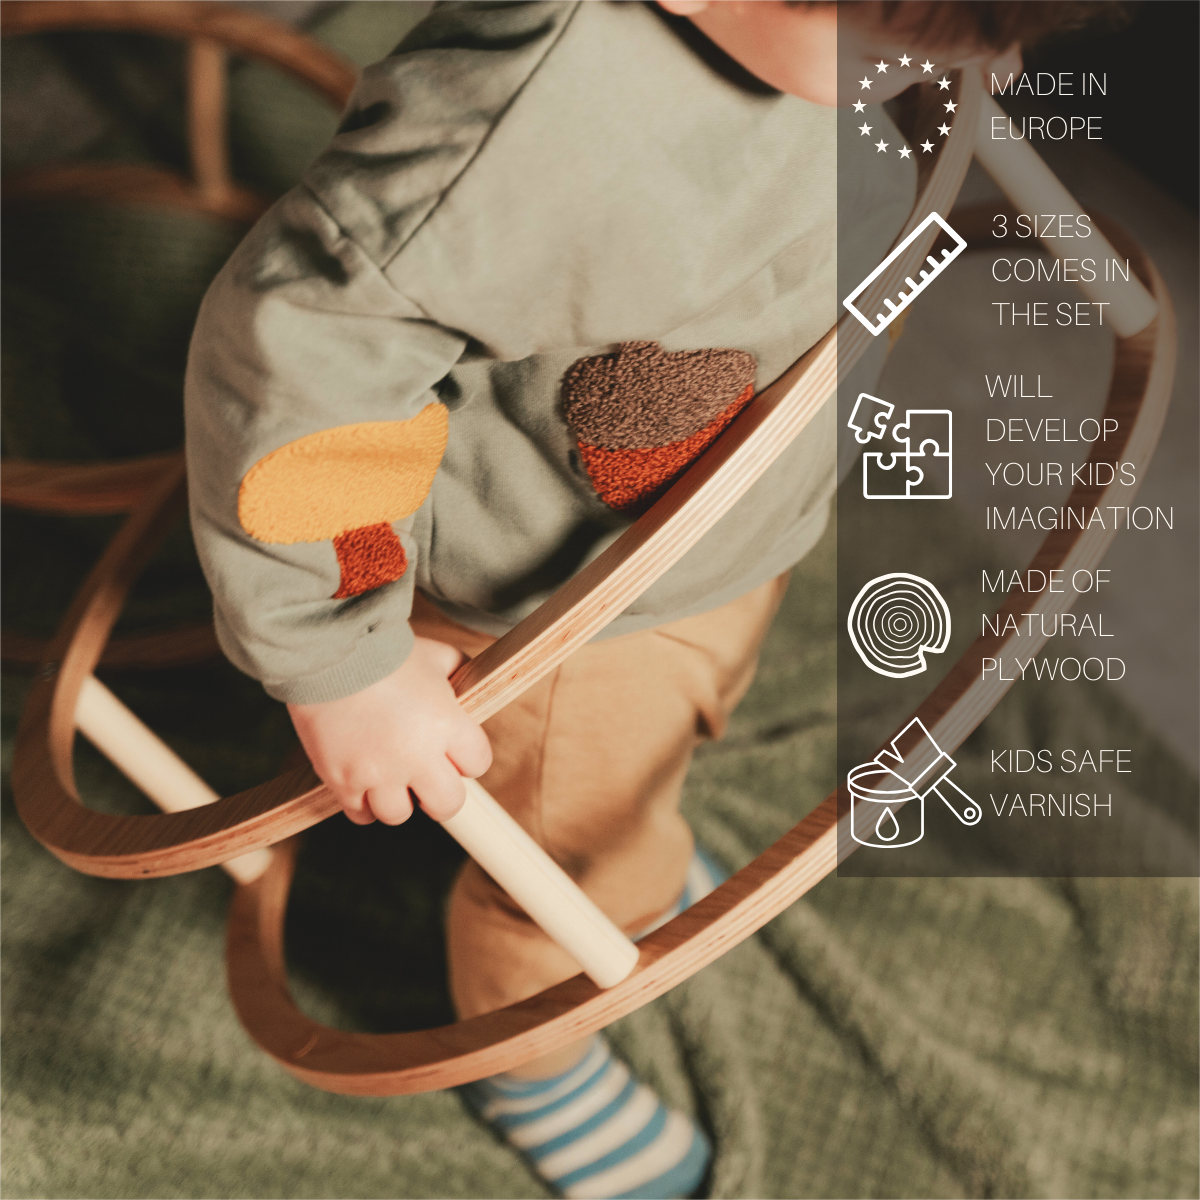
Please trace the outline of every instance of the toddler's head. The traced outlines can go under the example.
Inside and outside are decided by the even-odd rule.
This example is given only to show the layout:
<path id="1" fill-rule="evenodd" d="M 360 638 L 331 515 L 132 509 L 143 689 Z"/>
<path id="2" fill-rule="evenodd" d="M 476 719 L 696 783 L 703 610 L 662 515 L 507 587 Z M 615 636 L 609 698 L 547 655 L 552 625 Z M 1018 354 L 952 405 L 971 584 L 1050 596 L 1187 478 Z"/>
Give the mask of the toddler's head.
<path id="1" fill-rule="evenodd" d="M 862 97 L 861 78 L 870 79 L 869 101 L 875 103 L 890 99 L 930 74 L 921 63 L 934 63 L 939 73 L 979 62 L 1004 73 L 1021 70 L 1020 49 L 1048 34 L 1082 26 L 1100 14 L 1118 12 L 1123 6 L 1102 0 L 867 0 L 852 3 L 808 2 L 793 0 L 659 0 L 661 7 L 672 14 L 689 18 L 702 33 L 763 82 L 822 106 L 846 105 Z M 886 72 L 875 70 L 875 63 L 887 64 Z"/>

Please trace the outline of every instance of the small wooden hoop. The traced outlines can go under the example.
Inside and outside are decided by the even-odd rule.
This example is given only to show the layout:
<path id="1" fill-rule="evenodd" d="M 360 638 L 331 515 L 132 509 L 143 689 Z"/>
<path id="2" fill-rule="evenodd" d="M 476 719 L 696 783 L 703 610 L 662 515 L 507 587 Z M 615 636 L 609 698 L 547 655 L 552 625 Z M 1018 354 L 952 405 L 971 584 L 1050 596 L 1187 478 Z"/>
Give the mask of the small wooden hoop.
<path id="1" fill-rule="evenodd" d="M 49 652 L 50 665 L 31 690 L 18 731 L 12 781 L 19 811 L 30 831 L 64 862 L 87 873 L 119 878 L 157 877 L 220 863 L 293 835 L 338 811 L 338 804 L 307 765 L 202 809 L 142 816 L 105 815 L 82 807 L 75 788 L 71 760 L 75 705 L 84 679 L 94 668 L 129 587 L 148 554 L 144 540 L 162 535 L 182 504 L 186 485 L 181 470 L 167 473 L 116 538 L 81 589 Z M 669 492 L 602 554 L 517 627 L 465 666 L 453 680 L 464 709 L 482 722 L 588 640 L 698 540 L 771 463 L 834 391 L 838 372 L 846 372 L 874 339 L 856 322 L 848 320 L 829 333 L 749 405 L 723 435 Z M 921 199 L 897 240 L 907 237 L 933 209 L 949 207 L 969 166 L 982 87 L 977 74 L 955 79 L 961 118 L 933 161 L 923 168 Z M 866 300 L 881 305 L 925 259 L 937 230 L 932 230 L 877 280 Z M 942 116 L 938 95 L 931 88 L 916 96 L 916 127 L 931 128 Z"/>
<path id="2" fill-rule="evenodd" d="M 48 200 L 101 201 L 179 208 L 250 225 L 270 205 L 271 199 L 236 185 L 230 174 L 226 130 L 225 59 L 229 48 L 273 64 L 316 90 L 340 111 L 348 99 L 358 74 L 353 65 L 312 39 L 276 21 L 207 0 L 7 0 L 0 8 L 0 37 L 71 30 L 134 32 L 184 39 L 187 44 L 188 135 L 192 180 L 161 167 L 132 163 L 60 163 L 7 173 L 1 191 L 5 205 L 42 203 Z M 29 510 L 80 515 L 128 513 L 142 501 L 178 454 L 155 454 L 125 461 L 68 463 L 5 459 L 0 480 L 0 503 Z M 100 660 L 105 667 L 132 669 L 197 662 L 220 654 L 210 622 L 116 639 Z M 36 666 L 47 659 L 50 645 L 44 640 L 5 632 L 0 653 L 6 665 Z"/>
<path id="3" fill-rule="evenodd" d="M 355 83 L 356 69 L 339 55 L 283 24 L 227 5 L 198 0 L 9 0 L 0 11 L 0 36 L 69 31 L 137 32 L 187 41 L 188 127 L 192 180 L 164 168 L 128 163 L 59 164 L 20 171 L 4 179 L 4 202 L 36 202 L 50 199 L 103 200 L 183 208 L 247 224 L 254 222 L 272 200 L 236 184 L 230 175 L 226 134 L 225 58 L 230 48 L 272 64 L 315 89 L 339 109 L 343 108 Z"/>
<path id="4" fill-rule="evenodd" d="M 278 848 L 264 877 L 237 889 L 228 919 L 227 970 L 231 996 L 240 1020 L 257 1045 L 298 1078 L 328 1091 L 359 1095 L 404 1094 L 451 1087 L 518 1066 L 603 1027 L 670 989 L 759 929 L 835 869 L 839 858 L 858 848 L 847 828 L 848 796 L 843 785 L 770 848 L 700 902 L 640 942 L 640 962 L 627 979 L 601 992 L 582 975 L 504 1009 L 437 1029 L 391 1034 L 350 1033 L 325 1026 L 298 1011 L 288 989 L 282 943 L 286 906 L 294 865 L 295 839 Z M 1106 220 L 1095 218 L 1123 255 L 1127 255 L 1159 306 L 1155 322 L 1133 338 L 1118 339 L 1112 379 L 1103 415 L 1119 420 L 1117 437 L 1094 444 L 1088 462 L 1134 462 L 1139 484 L 1156 445 L 1169 403 L 1175 363 L 1175 325 L 1169 295 L 1155 267 L 1124 232 Z M 944 752 L 953 753 L 999 702 L 1014 680 L 1015 634 L 980 636 L 915 713 Z M 1075 528 L 1050 532 L 1029 565 L 1041 571 L 1095 569 L 1116 531 Z M 1048 615 L 1069 610 L 1075 594 L 1044 591 L 1035 601 L 1022 592 L 1001 607 L 1000 616 L 1033 611 Z M 987 219 L 1004 206 L 992 205 L 956 216 L 955 227 L 970 243 L 993 245 Z M 1115 485 L 1075 486 L 1066 505 L 1091 511 Z M 988 657 L 1010 668 L 985 681 L 980 668 Z M 1020 654 L 1035 654 L 1047 638 L 1021 638 Z"/>

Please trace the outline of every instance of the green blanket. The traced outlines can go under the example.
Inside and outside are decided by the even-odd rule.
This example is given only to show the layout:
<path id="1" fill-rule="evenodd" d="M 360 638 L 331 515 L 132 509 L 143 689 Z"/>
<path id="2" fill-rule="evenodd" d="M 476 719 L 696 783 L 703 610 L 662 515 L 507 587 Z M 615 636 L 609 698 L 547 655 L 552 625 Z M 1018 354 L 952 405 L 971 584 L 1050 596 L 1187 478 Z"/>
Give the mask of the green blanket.
<path id="1" fill-rule="evenodd" d="M 724 1197 L 940 1197 L 1195 1196 L 1197 1192 L 1197 886 L 1190 880 L 830 879 L 721 961 L 610 1029 L 617 1049 L 668 1101 L 699 1116 L 717 1146 L 709 1194 Z M 296 1082 L 256 1050 L 237 1025 L 224 984 L 223 935 L 231 884 L 219 870 L 139 884 L 86 878 L 60 864 L 25 833 L 6 787 L 3 803 L 3 1194 L 12 1197 L 521 1197 L 547 1194 L 524 1162 L 471 1116 L 455 1092 L 369 1101 L 328 1095 Z M 181 361 L 195 304 L 238 233 L 181 215 L 99 207 L 50 209 L 9 219 L 4 262 L 5 452 L 48 457 L 98 457 L 163 449 L 178 441 Z M 362 1029 L 418 1028 L 450 1019 L 442 966 L 440 906 L 462 852 L 423 817 L 395 830 L 334 819 L 308 833 L 289 910 L 288 949 L 295 994 L 307 1011 L 331 1023 Z M 833 528 L 800 568 L 766 649 L 759 677 L 722 743 L 704 748 L 687 783 L 686 810 L 700 838 L 731 868 L 748 861 L 833 789 L 836 766 L 836 538 Z M 105 677 L 107 682 L 217 788 L 226 793 L 270 776 L 294 744 L 284 711 L 226 665 Z M 5 513 L 5 627 L 47 633 L 115 523 Z M 285 187 L 330 131 L 334 118 L 269 72 L 245 66 L 234 77 L 234 131 L 241 173 L 267 187 Z M 182 528 L 140 583 L 123 623 L 143 628 L 202 615 L 208 600 Z M 367 3 L 326 12 L 316 32 L 362 62 L 387 52 L 410 13 Z M 1035 698 L 1006 706 L 1004 720 L 1043 730 L 1049 721 L 1129 735 L 1131 716 L 1101 687 L 1080 690 L 1074 708 L 1048 714 Z M 76 752 L 79 785 L 90 804 L 112 811 L 148 811 L 148 804 L 88 747 Z M 1196 783 L 1144 734 L 1160 770 L 1149 804 L 1177 814 Z M 27 680 L 15 671 L 3 677 L 5 767 Z M 149 154 L 125 121 L 103 151 Z M 143 50 L 108 42 L 116 79 Z M 867 710 L 844 695 L 842 710 L 872 728 Z M 965 782 L 979 767 L 968 744 L 961 755 Z M 964 582 L 976 569 L 957 542 L 955 546 Z"/>

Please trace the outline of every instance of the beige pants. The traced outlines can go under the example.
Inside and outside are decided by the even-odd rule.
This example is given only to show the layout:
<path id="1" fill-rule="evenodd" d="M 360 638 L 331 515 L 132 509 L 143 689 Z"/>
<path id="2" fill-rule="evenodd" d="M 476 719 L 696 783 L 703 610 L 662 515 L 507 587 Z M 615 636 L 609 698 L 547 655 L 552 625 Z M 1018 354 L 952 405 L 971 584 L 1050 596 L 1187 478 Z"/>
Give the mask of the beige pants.
<path id="1" fill-rule="evenodd" d="M 640 930 L 675 903 L 682 891 L 693 848 L 692 832 L 678 810 L 683 783 L 695 747 L 702 739 L 719 737 L 754 676 L 760 644 L 787 588 L 786 574 L 716 610 L 646 631 L 586 645 L 484 725 L 493 747 L 493 766 L 480 781 L 618 925 L 630 933 Z M 533 924 L 473 861 L 467 860 L 454 883 L 447 916 L 449 972 L 454 1002 L 461 1018 L 487 1012 L 532 995 L 579 972 L 576 963 Z M 473 657 L 495 640 L 450 621 L 418 594 L 412 622 L 417 635 L 445 641 Z"/>

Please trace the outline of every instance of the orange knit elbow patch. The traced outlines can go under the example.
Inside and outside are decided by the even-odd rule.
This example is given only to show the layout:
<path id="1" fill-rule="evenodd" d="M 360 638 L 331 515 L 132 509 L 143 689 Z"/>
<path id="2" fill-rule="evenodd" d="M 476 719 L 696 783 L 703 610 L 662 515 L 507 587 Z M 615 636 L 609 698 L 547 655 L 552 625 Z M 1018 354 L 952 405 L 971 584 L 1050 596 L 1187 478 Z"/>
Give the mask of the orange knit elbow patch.
<path id="1" fill-rule="evenodd" d="M 411 420 L 345 425 L 300 438 L 264 456 L 246 474 L 239 489 L 238 517 L 246 532 L 260 541 L 276 544 L 325 541 L 354 529 L 402 519 L 416 510 L 427 496 L 448 442 L 448 411 L 441 403 L 429 403 Z"/>
<path id="2" fill-rule="evenodd" d="M 406 552 L 390 525 L 417 510 L 428 494 L 446 448 L 448 433 L 448 411 L 441 403 L 430 403 L 408 421 L 356 423 L 318 432 L 285 445 L 260 459 L 244 477 L 238 495 L 238 520 L 249 535 L 266 543 L 285 544 L 333 540 L 340 569 L 340 583 L 333 599 L 351 597 L 401 578 L 407 568 Z"/>

